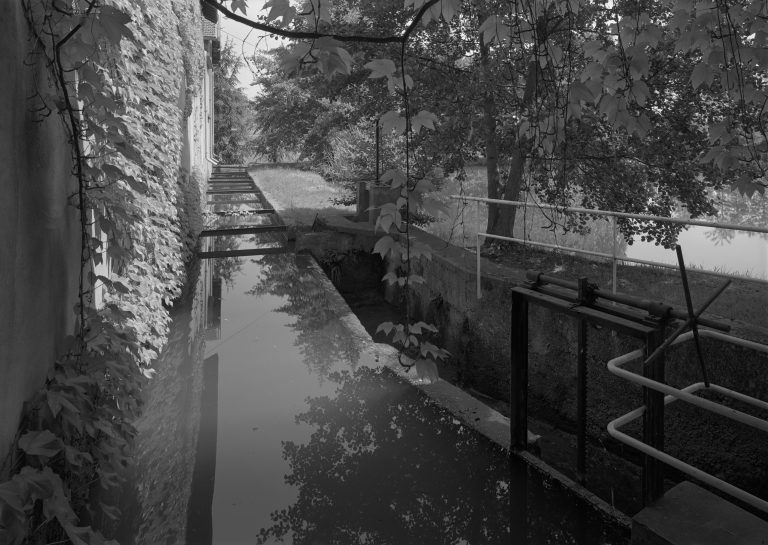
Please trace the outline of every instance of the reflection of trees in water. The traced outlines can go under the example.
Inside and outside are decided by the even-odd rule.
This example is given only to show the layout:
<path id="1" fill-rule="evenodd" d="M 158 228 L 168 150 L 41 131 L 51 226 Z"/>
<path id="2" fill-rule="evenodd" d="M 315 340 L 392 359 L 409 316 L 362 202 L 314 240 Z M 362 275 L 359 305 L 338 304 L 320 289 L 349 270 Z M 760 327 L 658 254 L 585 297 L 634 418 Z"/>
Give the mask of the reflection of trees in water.
<path id="1" fill-rule="evenodd" d="M 334 397 L 308 398 L 309 409 L 296 417 L 297 424 L 308 424 L 315 429 L 307 445 L 284 442 L 283 455 L 292 469 L 285 482 L 298 488 L 298 498 L 294 504 L 271 514 L 273 526 L 261 530 L 256 543 L 267 544 L 291 534 L 293 545 L 412 544 L 436 545 L 526 543 L 561 544 L 627 543 L 626 532 L 602 518 L 555 483 L 546 481 L 517 458 L 513 459 L 513 475 L 510 487 L 510 462 L 507 452 L 457 421 L 453 415 L 438 408 L 419 391 L 399 381 L 387 369 L 363 367 L 351 372 L 333 373 L 328 378 L 339 386 Z M 510 515 L 514 512 L 514 535 L 510 535 Z"/>
<path id="2" fill-rule="evenodd" d="M 345 326 L 338 318 L 338 310 L 330 293 L 311 270 L 297 268 L 294 254 L 263 255 L 260 261 L 260 282 L 246 293 L 258 296 L 269 294 L 285 298 L 287 302 L 275 310 L 296 317 L 296 322 L 288 326 L 298 333 L 294 345 L 298 347 L 308 368 L 324 380 L 332 366 L 338 362 L 344 361 L 353 368 L 357 365 L 360 354 L 360 348 Z"/>
<path id="3" fill-rule="evenodd" d="M 464 426 L 454 425 L 452 416 L 438 410 L 416 390 L 394 379 L 388 370 L 360 368 L 353 372 L 335 373 L 328 378 L 339 385 L 336 397 L 308 398 L 309 410 L 297 417 L 297 423 L 308 424 L 316 428 L 307 446 L 284 442 L 284 458 L 289 461 L 292 473 L 286 476 L 286 483 L 299 487 L 299 497 L 295 504 L 271 515 L 275 525 L 262 530 L 257 543 L 264 544 L 292 532 L 294 545 L 325 544 L 456 544 L 463 538 L 470 543 L 505 543 L 509 541 L 508 466 L 505 453 L 491 447 Z"/>
<path id="4" fill-rule="evenodd" d="M 229 257 L 225 258 L 214 258 L 213 273 L 214 277 L 221 278 L 229 290 L 234 286 L 234 279 L 242 270 L 242 268 L 245 263 L 245 259 L 240 257 Z M 239 249 L 242 237 L 238 237 L 233 235 L 225 235 L 212 237 L 212 243 L 211 251 L 233 251 Z"/>

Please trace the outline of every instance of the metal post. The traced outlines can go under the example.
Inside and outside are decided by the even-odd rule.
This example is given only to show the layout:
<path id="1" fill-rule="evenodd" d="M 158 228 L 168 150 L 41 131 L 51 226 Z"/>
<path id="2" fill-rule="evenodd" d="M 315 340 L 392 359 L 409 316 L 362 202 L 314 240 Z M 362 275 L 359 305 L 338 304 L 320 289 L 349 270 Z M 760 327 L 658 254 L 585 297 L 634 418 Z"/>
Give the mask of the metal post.
<path id="1" fill-rule="evenodd" d="M 650 388 L 642 387 L 643 402 L 646 409 L 643 418 L 643 442 L 660 451 L 664 451 L 664 394 Z M 644 458 L 643 471 L 643 507 L 649 506 L 659 499 L 664 494 L 663 479 L 663 463 L 655 458 L 646 454 Z M 665 322 L 655 319 L 648 319 L 648 324 L 656 328 L 646 338 L 646 346 L 647 354 L 653 354 L 657 347 L 663 343 L 664 337 Z M 664 383 L 665 356 L 663 354 L 643 368 L 643 376 L 657 382 Z"/>
<path id="2" fill-rule="evenodd" d="M 376 175 L 375 180 L 377 184 L 379 182 L 380 172 L 380 134 L 379 119 L 377 117 L 375 127 L 375 134 L 376 156 L 376 164 L 375 171 Z"/>
<path id="3" fill-rule="evenodd" d="M 613 293 L 616 294 L 617 292 L 617 218 L 614 214 L 612 217 L 613 245 L 612 243 L 612 279 Z"/>
<path id="4" fill-rule="evenodd" d="M 477 201 L 476 216 L 476 257 L 477 291 L 477 300 L 481 299 L 482 295 L 481 290 L 481 276 L 480 237 L 480 208 L 481 204 L 480 201 Z"/>
<path id="5" fill-rule="evenodd" d="M 522 294 L 512 292 L 511 324 L 511 366 L 510 389 L 510 421 L 511 447 L 517 449 L 525 449 L 527 445 L 527 407 L 528 373 L 528 302 Z"/>
<path id="6" fill-rule="evenodd" d="M 586 444 L 587 422 L 587 321 L 580 318 L 577 322 L 577 427 L 577 479 L 583 486 L 586 481 Z M 585 276 L 578 279 L 578 296 L 581 304 L 586 303 L 588 280 Z"/>

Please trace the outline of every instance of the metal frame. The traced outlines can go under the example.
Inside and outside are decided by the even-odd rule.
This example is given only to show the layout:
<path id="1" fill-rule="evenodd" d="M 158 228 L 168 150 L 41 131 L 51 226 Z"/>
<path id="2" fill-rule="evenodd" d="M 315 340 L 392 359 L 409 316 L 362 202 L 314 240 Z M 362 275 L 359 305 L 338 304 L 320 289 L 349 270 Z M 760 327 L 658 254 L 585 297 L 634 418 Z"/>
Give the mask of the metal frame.
<path id="1" fill-rule="evenodd" d="M 613 239 L 612 254 L 571 248 L 554 244 L 543 243 L 511 237 L 507 237 L 480 232 L 480 203 L 520 207 L 526 208 L 535 204 L 524 202 L 453 195 L 449 198 L 456 200 L 477 202 L 476 215 L 477 232 L 476 237 L 477 283 L 477 300 L 482 298 L 481 288 L 480 237 L 486 237 L 494 239 L 515 242 L 587 255 L 612 259 L 613 293 L 617 293 L 617 262 L 626 262 L 679 270 L 679 266 L 660 262 L 618 256 L 616 243 L 617 227 L 617 218 L 623 218 L 690 225 L 705 226 L 724 229 L 763 233 L 768 233 L 768 228 L 737 225 L 699 220 L 689 220 L 601 210 L 572 207 L 560 208 L 550 205 L 536 204 L 537 208 L 554 210 L 564 213 L 579 213 L 600 216 L 612 217 Z M 768 285 L 768 280 L 717 272 L 704 269 L 689 269 L 690 272 Z"/>
<path id="2" fill-rule="evenodd" d="M 728 281 L 695 313 L 689 303 L 688 313 L 667 305 L 598 289 L 583 277 L 573 282 L 528 270 L 526 276 L 530 283 L 512 288 L 511 331 L 510 430 L 512 448 L 523 449 L 527 447 L 528 345 L 528 304 L 533 303 L 578 319 L 577 338 L 577 480 L 584 485 L 586 465 L 587 397 L 587 326 L 588 322 L 645 341 L 645 348 L 631 353 L 628 361 L 647 355 L 643 368 L 643 376 L 631 374 L 643 388 L 643 407 L 641 412 L 634 411 L 630 420 L 643 415 L 643 441 L 646 448 L 643 469 L 643 505 L 651 504 L 663 495 L 663 460 L 649 452 L 664 453 L 664 393 L 671 393 L 655 385 L 664 386 L 665 351 L 687 326 L 694 330 L 690 335 L 699 343 L 696 335 L 699 325 L 711 327 L 725 332 L 730 331 L 730 326 L 699 316 L 706 308 L 728 285 Z M 664 332 L 676 320 L 685 321 L 665 342 Z M 682 253 L 678 246 L 678 256 L 683 276 L 685 271 Z M 699 346 L 699 356 L 702 372 L 707 382 L 702 353 Z M 603 302 L 600 298 L 634 307 L 626 308 Z M 687 283 L 683 284 L 688 299 Z"/>
<path id="3" fill-rule="evenodd" d="M 679 399 L 768 433 L 768 421 L 696 396 L 693 393 L 707 388 L 704 382 L 695 383 L 681 389 L 675 388 L 658 381 L 641 376 L 621 368 L 623 365 L 641 358 L 647 354 L 641 348 L 608 361 L 607 367 L 611 373 L 641 386 L 646 390 L 651 389 L 664 397 L 664 406 Z M 768 512 L 768 502 L 665 453 L 660 449 L 637 440 L 619 431 L 619 428 L 641 417 L 646 415 L 646 407 L 641 407 L 610 422 L 607 427 L 609 434 L 618 440 L 641 451 L 646 455 L 688 474 L 764 512 Z M 768 346 L 708 330 L 700 330 L 698 335 L 716 339 L 762 352 L 768 354 Z M 708 389 L 767 411 L 768 403 L 711 383 Z M 670 345 L 675 345 L 694 338 L 694 331 L 679 336 Z"/>

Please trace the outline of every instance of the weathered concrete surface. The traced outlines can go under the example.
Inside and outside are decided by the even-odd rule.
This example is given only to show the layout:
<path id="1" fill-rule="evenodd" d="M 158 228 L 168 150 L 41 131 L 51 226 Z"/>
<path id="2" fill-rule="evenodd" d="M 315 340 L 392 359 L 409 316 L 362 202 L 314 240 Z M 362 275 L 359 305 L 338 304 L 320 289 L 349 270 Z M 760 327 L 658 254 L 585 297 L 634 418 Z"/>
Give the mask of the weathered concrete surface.
<path id="1" fill-rule="evenodd" d="M 0 187 L 2 191 L 0 198 L 0 481 L 6 476 L 8 447 L 16 432 L 23 402 L 42 386 L 48 369 L 59 355 L 61 343 L 65 336 L 72 333 L 79 271 L 79 227 L 76 210 L 67 204 L 67 198 L 77 187 L 70 174 L 72 166 L 69 144 L 59 116 L 55 112 L 38 124 L 28 110 L 37 104 L 27 98 L 34 96 L 37 88 L 45 89 L 49 86 L 45 69 L 35 56 L 27 57 L 31 47 L 20 2 L 4 2 L 0 15 L 0 73 L 0 131 Z M 25 66 L 25 60 L 32 60 L 32 66 Z"/>
<path id="2" fill-rule="evenodd" d="M 632 531 L 632 545 L 768 545 L 768 523 L 760 519 L 690 482 L 683 482 L 667 492 L 662 498 L 653 505 L 646 508 L 633 518 Z"/>
<path id="3" fill-rule="evenodd" d="M 412 234 L 433 248 L 432 260 L 422 258 L 413 272 L 426 278 L 426 283 L 414 286 L 412 294 L 412 318 L 434 324 L 441 331 L 437 342 L 451 352 L 461 382 L 497 399 L 509 400 L 510 323 L 511 289 L 525 280 L 523 271 L 504 267 L 482 260 L 482 300 L 476 298 L 476 263 L 475 254 L 448 244 L 413 227 Z M 666 452 L 761 497 L 768 498 L 768 437 L 745 426 L 679 401 L 666 408 Z M 568 430 L 576 429 L 576 320 L 531 304 L 529 319 L 529 416 Z M 638 462 L 639 454 L 610 437 L 606 429 L 608 422 L 642 405 L 640 388 L 609 373 L 606 366 L 608 360 L 640 347 L 638 341 L 606 331 L 590 328 L 588 334 L 588 433 L 596 444 L 606 445 L 614 452 Z M 768 356 L 706 338 L 703 342 L 711 382 L 768 401 Z M 689 344 L 676 346 L 668 353 L 666 378 L 669 384 L 682 387 L 701 380 L 695 349 Z M 346 243 L 351 247 L 372 249 L 381 232 L 374 234 L 370 225 L 350 222 L 343 218 L 328 219 L 327 226 L 347 235 L 356 235 Z M 768 344 L 768 331 L 755 326 L 731 321 L 734 336 Z M 403 295 L 396 285 L 386 289 L 386 300 L 400 305 Z M 624 429 L 637 437 L 642 425 L 639 420 Z M 740 405 L 739 410 L 765 418 L 752 408 Z M 395 265 L 388 260 L 386 271 L 395 271 Z M 638 364 L 631 364 L 628 369 L 638 372 Z"/>

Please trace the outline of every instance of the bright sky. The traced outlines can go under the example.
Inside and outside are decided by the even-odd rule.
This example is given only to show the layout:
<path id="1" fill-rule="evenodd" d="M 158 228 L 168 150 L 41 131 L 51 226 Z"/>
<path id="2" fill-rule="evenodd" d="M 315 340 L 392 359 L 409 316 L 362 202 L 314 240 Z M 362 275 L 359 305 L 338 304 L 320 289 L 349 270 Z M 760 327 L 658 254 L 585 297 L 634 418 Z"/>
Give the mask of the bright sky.
<path id="1" fill-rule="evenodd" d="M 266 33 L 256 30 L 223 16 L 221 18 L 221 34 L 222 46 L 225 41 L 233 41 L 235 45 L 235 51 L 240 54 L 244 54 L 247 57 L 251 57 L 256 49 L 265 50 L 275 47 L 280 44 L 280 40 L 268 37 Z M 238 76 L 242 89 L 249 98 L 253 98 L 257 92 L 257 87 L 251 86 L 252 78 L 250 70 L 246 67 L 239 72 Z M 249 2 L 249 8 L 248 12 L 251 17 L 257 13 L 256 6 L 261 4 L 261 2 Z"/>

